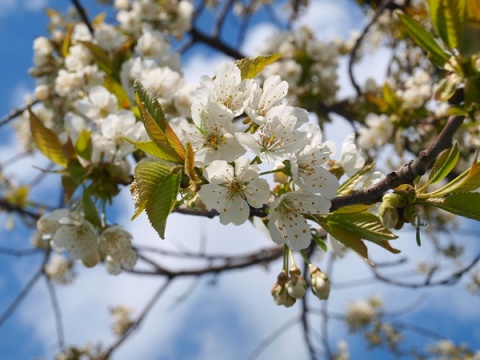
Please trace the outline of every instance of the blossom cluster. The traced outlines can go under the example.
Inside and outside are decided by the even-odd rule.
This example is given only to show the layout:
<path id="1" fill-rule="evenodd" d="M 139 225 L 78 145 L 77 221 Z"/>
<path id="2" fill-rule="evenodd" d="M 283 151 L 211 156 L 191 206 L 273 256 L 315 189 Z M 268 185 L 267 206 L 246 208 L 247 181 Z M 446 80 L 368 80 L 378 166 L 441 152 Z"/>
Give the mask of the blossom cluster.
<path id="1" fill-rule="evenodd" d="M 204 167 L 203 174 L 208 183 L 203 185 L 198 194 L 208 208 L 218 210 L 221 223 L 240 225 L 248 219 L 251 207 L 257 209 L 269 204 L 268 227 L 273 240 L 279 244 L 287 244 L 293 251 L 307 248 L 311 240 L 310 225 L 306 222 L 309 216 L 328 213 L 331 205 L 330 200 L 336 195 L 339 184 L 338 179 L 325 168 L 335 146 L 323 141 L 319 126 L 308 124 L 308 113 L 303 109 L 289 105 L 287 99 L 288 83 L 277 75 L 268 76 L 262 84 L 252 79 L 242 79 L 240 70 L 234 63 L 223 63 L 216 67 L 214 77 L 202 77 L 197 96 L 191 107 L 192 124 L 185 120 L 177 126 L 182 132 L 183 141 L 191 144 L 195 153 L 195 166 Z M 271 192 L 267 180 L 259 176 L 273 171 L 282 172 L 290 177 L 290 191 Z M 239 125 L 235 118 L 243 114 L 249 117 Z M 259 164 L 272 167 L 262 173 Z"/>
<path id="2" fill-rule="evenodd" d="M 99 234 L 94 225 L 85 219 L 82 213 L 73 211 L 68 209 L 59 209 L 42 216 L 37 223 L 37 229 L 44 239 L 50 240 L 52 246 L 57 252 L 66 251 L 71 259 L 75 260 L 79 260 L 87 267 L 93 267 L 103 259 L 105 263 L 107 271 L 111 274 L 116 275 L 120 273 L 122 269 L 132 269 L 136 263 L 137 257 L 135 252 L 131 247 L 131 235 L 126 231 L 117 226 L 108 227 Z M 69 268 L 64 262 L 57 261 L 52 264 L 48 264 L 46 268 L 46 273 L 51 277 L 61 282 L 67 282 L 67 272 Z"/>

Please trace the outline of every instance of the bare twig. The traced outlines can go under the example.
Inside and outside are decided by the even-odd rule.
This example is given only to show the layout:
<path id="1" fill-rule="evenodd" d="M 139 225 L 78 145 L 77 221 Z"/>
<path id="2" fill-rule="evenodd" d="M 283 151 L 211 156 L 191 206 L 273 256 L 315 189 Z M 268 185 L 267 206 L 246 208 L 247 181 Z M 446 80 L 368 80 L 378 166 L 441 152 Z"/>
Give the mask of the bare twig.
<path id="1" fill-rule="evenodd" d="M 87 27 L 89 31 L 92 36 L 94 35 L 94 30 L 90 21 L 88 18 L 87 13 L 85 9 L 81 4 L 79 0 L 71 0 L 80 17 L 82 21 Z"/>
<path id="2" fill-rule="evenodd" d="M 217 38 L 207 35 L 199 31 L 197 28 L 193 27 L 189 32 L 195 42 L 200 42 L 205 44 L 212 48 L 222 52 L 226 55 L 231 57 L 235 59 L 241 59 L 247 57 L 237 50 L 229 46 Z"/>
<path id="3" fill-rule="evenodd" d="M 47 287 L 50 297 L 54 314 L 58 340 L 58 345 L 60 350 L 63 350 L 65 347 L 65 339 L 60 308 L 56 294 L 54 286 L 51 280 L 48 276 L 45 276 Z"/>
<path id="4" fill-rule="evenodd" d="M 15 109 L 11 111 L 1 119 L 0 120 L 0 127 L 8 123 L 14 119 L 19 116 L 25 111 L 27 110 L 28 106 L 32 106 L 40 102 L 38 101 L 40 100 L 36 100 L 31 103 L 23 107 L 24 108 Z"/>
<path id="5" fill-rule="evenodd" d="M 349 59 L 348 68 L 348 72 L 352 86 L 354 87 L 356 91 L 358 96 L 362 96 L 363 93 L 355 79 L 353 72 L 353 64 L 356 59 L 357 53 L 366 35 L 375 22 L 377 21 L 379 17 L 385 9 L 393 0 L 383 0 L 377 9 L 376 13 L 372 19 L 363 30 L 359 37 L 356 41 L 353 49 Z"/>
<path id="6" fill-rule="evenodd" d="M 145 307 L 141 313 L 133 323 L 130 328 L 111 345 L 108 349 L 103 352 L 99 358 L 101 360 L 107 360 L 114 351 L 139 328 L 142 323 L 150 311 L 172 282 L 172 278 L 167 278 L 167 280 L 163 283 L 150 300 Z"/>
<path id="7" fill-rule="evenodd" d="M 0 315 L 0 326 L 9 318 L 21 303 L 26 297 L 32 289 L 35 284 L 42 275 L 44 267 L 48 261 L 50 252 L 46 250 L 44 258 L 40 267 L 35 273 L 22 290 L 15 298 L 5 311 Z"/>

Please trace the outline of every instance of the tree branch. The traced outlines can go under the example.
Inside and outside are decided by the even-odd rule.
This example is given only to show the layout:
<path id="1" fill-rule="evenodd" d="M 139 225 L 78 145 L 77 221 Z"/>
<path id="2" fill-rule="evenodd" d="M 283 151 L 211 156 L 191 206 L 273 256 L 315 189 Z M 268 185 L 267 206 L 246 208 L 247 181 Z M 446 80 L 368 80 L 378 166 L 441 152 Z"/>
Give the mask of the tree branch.
<path id="1" fill-rule="evenodd" d="M 412 183 L 418 177 L 424 175 L 440 153 L 451 146 L 453 136 L 465 119 L 463 116 L 451 116 L 448 120 L 444 128 L 428 149 L 423 151 L 419 154 L 418 158 L 403 166 L 399 170 L 389 173 L 385 179 L 369 187 L 348 195 L 335 197 L 332 201 L 331 211 L 347 206 L 357 204 L 371 204 L 380 201 L 382 196 L 389 190 L 393 189 L 402 184 Z"/>

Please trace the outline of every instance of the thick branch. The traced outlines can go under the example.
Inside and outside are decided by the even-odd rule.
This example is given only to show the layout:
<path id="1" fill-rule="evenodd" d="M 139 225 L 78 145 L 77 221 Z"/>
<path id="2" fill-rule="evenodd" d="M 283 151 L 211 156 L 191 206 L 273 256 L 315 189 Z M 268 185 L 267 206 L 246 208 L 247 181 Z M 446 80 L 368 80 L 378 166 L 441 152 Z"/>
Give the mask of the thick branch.
<path id="1" fill-rule="evenodd" d="M 371 204 L 375 202 L 380 201 L 382 196 L 389 190 L 393 189 L 402 184 L 412 183 L 418 177 L 424 175 L 440 153 L 452 145 L 452 139 L 455 133 L 465 119 L 463 116 L 451 116 L 448 120 L 444 128 L 430 147 L 419 154 L 418 158 L 403 166 L 399 170 L 389 173 L 385 179 L 369 187 L 345 196 L 338 196 L 332 199 L 332 204 L 331 211 L 350 205 L 359 204 Z"/>
<path id="2" fill-rule="evenodd" d="M 189 32 L 195 42 L 201 42 L 209 46 L 214 49 L 218 50 L 222 52 L 226 55 L 231 57 L 235 59 L 241 59 L 247 57 L 237 50 L 229 46 L 217 38 L 209 36 L 201 32 L 194 27 Z"/>

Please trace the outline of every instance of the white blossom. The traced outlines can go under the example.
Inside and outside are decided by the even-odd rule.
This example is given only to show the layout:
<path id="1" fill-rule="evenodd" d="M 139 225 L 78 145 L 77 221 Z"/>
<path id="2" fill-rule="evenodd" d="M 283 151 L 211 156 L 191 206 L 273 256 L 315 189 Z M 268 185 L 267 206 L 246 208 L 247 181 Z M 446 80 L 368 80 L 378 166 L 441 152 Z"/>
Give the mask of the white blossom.
<path id="1" fill-rule="evenodd" d="M 387 115 L 385 114 L 378 115 L 373 113 L 368 113 L 365 119 L 365 123 L 368 127 L 363 127 L 359 129 L 359 135 L 357 141 L 359 147 L 363 149 L 367 149 L 371 148 L 385 144 L 392 135 L 394 131 L 394 126 Z"/>
<path id="2" fill-rule="evenodd" d="M 222 108 L 227 109 L 231 112 L 232 117 L 240 115 L 243 113 L 250 99 L 253 80 L 249 79 L 241 80 L 241 73 L 239 68 L 233 63 L 223 63 L 216 66 L 214 80 L 208 76 L 202 76 L 200 80 L 201 87 L 197 91 L 197 95 L 203 105 L 205 105 L 210 101 L 214 101 L 219 104 Z"/>
<path id="3" fill-rule="evenodd" d="M 236 133 L 236 137 L 244 147 L 259 156 L 261 160 L 269 163 L 273 163 L 284 160 L 304 146 L 307 141 L 307 134 L 296 129 L 303 122 L 303 116 L 297 117 L 298 113 L 303 114 L 292 107 L 283 104 L 273 108 L 268 111 L 265 117 L 265 122 L 261 125 L 254 135 L 247 133 Z"/>
<path id="4" fill-rule="evenodd" d="M 354 175 L 363 168 L 365 163 L 365 159 L 361 155 L 355 144 L 355 135 L 356 134 L 352 133 L 347 136 L 343 142 L 340 161 L 344 170 L 346 174 L 350 177 Z"/>
<path id="5" fill-rule="evenodd" d="M 272 203 L 268 217 L 268 227 L 273 241 L 279 244 L 287 244 L 292 250 L 296 251 L 304 249 L 309 246 L 311 239 L 310 227 L 303 215 L 318 214 L 327 214 L 330 210 L 331 202 L 324 197 L 303 191 L 295 191 L 282 195 Z"/>
<path id="6" fill-rule="evenodd" d="M 74 278 L 73 273 L 70 271 L 73 263 L 64 257 L 64 256 L 54 253 L 49 260 L 49 261 L 45 266 L 45 273 L 49 278 L 58 283 L 63 284 L 67 284 L 71 282 Z"/>
<path id="7" fill-rule="evenodd" d="M 106 257 L 105 262 L 106 268 L 109 273 L 113 275 L 116 275 L 120 273 L 122 268 L 130 270 L 135 266 L 137 258 L 136 252 L 132 249 L 131 242 L 132 238 L 131 234 L 117 226 L 112 226 L 102 232 L 99 241 L 99 250 L 101 254 Z"/>
<path id="8" fill-rule="evenodd" d="M 212 162 L 204 171 L 204 176 L 210 183 L 204 185 L 198 193 L 209 209 L 216 209 L 220 214 L 220 221 L 223 225 L 230 223 L 237 225 L 243 224 L 248 219 L 250 211 L 249 206 L 256 208 L 260 208 L 267 203 L 269 196 L 269 186 L 267 180 L 258 178 L 259 174 L 259 170 L 249 164 L 249 159 L 244 156 L 234 161 L 234 166 L 230 165 L 225 161 L 219 160 Z"/>
<path id="9" fill-rule="evenodd" d="M 170 45 L 163 34 L 161 32 L 147 28 L 144 28 L 143 34 L 139 38 L 135 47 L 135 51 L 144 59 L 150 58 L 155 59 L 161 59 L 165 57 L 170 51 Z"/>
<path id="10" fill-rule="evenodd" d="M 120 305 L 109 309 L 110 313 L 114 319 L 114 323 L 111 328 L 113 333 L 120 336 L 126 333 L 133 323 L 131 316 L 133 312 L 133 309 L 124 305 Z"/>
<path id="11" fill-rule="evenodd" d="M 245 111 L 252 121 L 258 124 L 260 124 L 264 122 L 267 111 L 283 102 L 288 92 L 288 85 L 286 81 L 282 81 L 278 75 L 274 75 L 266 78 L 263 84 L 263 88 L 259 88 L 256 84 L 253 88 L 253 95 Z"/>
<path id="12" fill-rule="evenodd" d="M 195 153 L 195 166 L 203 166 L 208 164 L 215 160 L 225 160 L 229 162 L 233 161 L 246 152 L 234 135 L 236 128 L 232 123 L 231 113 L 222 108 L 215 102 L 209 102 L 203 106 L 199 101 L 195 101 L 192 105 L 192 116 L 194 123 L 184 130 L 186 139 L 190 142 Z"/>
<path id="13" fill-rule="evenodd" d="M 77 104 L 77 109 L 85 116 L 90 119 L 94 121 L 98 121 L 106 117 L 111 114 L 116 113 L 118 109 L 118 102 L 116 97 L 105 88 L 102 86 L 93 86 L 89 91 L 87 97 L 80 100 Z"/>

